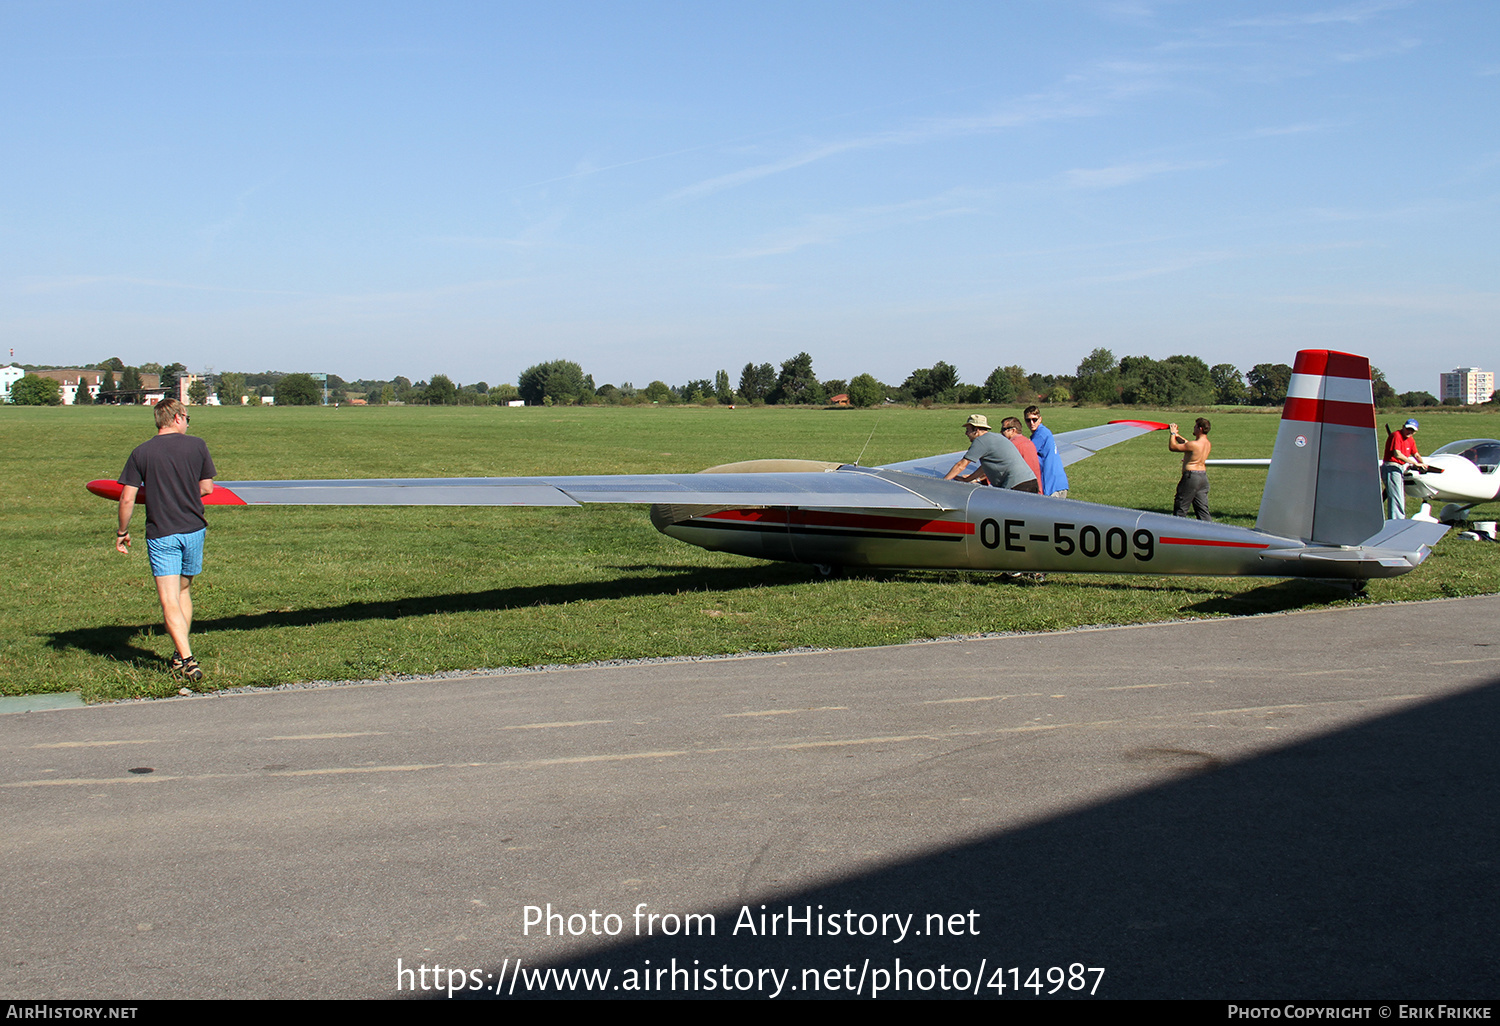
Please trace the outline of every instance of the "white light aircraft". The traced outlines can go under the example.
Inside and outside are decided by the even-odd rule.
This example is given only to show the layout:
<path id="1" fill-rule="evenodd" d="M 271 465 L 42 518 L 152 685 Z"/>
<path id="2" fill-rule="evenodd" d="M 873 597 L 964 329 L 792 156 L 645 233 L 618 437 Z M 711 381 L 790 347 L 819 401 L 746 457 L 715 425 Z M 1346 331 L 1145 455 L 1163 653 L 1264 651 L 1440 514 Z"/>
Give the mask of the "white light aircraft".
<path id="1" fill-rule="evenodd" d="M 224 481 L 206 501 L 229 505 L 497 505 L 572 506 L 593 502 L 650 504 L 653 525 L 670 536 L 708 549 L 820 566 L 1027 572 L 1093 572 L 1339 578 L 1356 581 L 1404 574 L 1423 562 L 1447 527 L 1412 520 L 1385 522 L 1382 518 L 1369 361 L 1364 357 L 1322 350 L 1299 352 L 1255 529 L 1251 529 L 941 479 L 961 452 L 875 467 L 803 461 L 761 460 L 718 467 L 696 474 L 437 479 Z M 1076 462 L 1109 445 L 1166 425 L 1127 420 L 1055 436 L 1065 463 Z M 119 485 L 103 480 L 89 485 L 96 494 L 117 498 Z"/>
<path id="2" fill-rule="evenodd" d="M 1474 506 L 1500 499 L 1500 439 L 1465 439 L 1446 444 L 1425 458 L 1428 465 L 1442 473 L 1436 474 L 1408 471 L 1406 475 L 1406 492 L 1421 503 L 1424 514 L 1428 512 L 1433 501 L 1446 503 L 1436 518 L 1439 522 L 1450 523 L 1460 519 Z"/>
<path id="3" fill-rule="evenodd" d="M 1470 438 L 1447 443 L 1425 457 L 1429 470 L 1409 466 L 1404 472 L 1404 485 L 1408 501 L 1420 503 L 1420 511 L 1413 518 L 1451 524 L 1464 518 L 1469 510 L 1480 504 L 1500 500 L 1500 439 Z M 1265 458 L 1244 459 L 1209 459 L 1208 465 L 1226 467 L 1268 467 L 1272 461 Z M 1430 513 L 1434 502 L 1446 503 L 1435 517 Z"/>

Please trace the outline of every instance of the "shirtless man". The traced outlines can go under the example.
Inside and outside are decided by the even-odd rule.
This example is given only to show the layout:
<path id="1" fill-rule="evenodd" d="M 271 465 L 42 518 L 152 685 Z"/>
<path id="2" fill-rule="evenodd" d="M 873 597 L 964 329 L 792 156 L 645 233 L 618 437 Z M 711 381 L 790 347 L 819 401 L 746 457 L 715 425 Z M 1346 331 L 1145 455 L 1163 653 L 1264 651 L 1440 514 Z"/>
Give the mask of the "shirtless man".
<path id="1" fill-rule="evenodd" d="M 1176 491 L 1174 515 L 1187 518 L 1190 506 L 1198 520 L 1212 522 L 1207 501 L 1209 487 L 1206 472 L 1206 461 L 1212 448 L 1208 436 L 1211 427 L 1209 419 L 1200 417 L 1195 420 L 1193 440 L 1189 441 L 1181 436 L 1175 423 L 1169 425 L 1169 451 L 1183 453 L 1182 475 Z"/>

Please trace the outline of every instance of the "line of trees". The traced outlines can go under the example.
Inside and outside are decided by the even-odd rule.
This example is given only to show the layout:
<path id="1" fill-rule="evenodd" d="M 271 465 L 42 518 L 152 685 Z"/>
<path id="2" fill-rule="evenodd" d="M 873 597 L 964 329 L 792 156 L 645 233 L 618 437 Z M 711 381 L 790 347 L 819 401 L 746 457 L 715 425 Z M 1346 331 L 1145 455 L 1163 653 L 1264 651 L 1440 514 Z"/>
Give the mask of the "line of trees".
<path id="1" fill-rule="evenodd" d="M 527 367 L 515 385 L 458 384 L 442 373 L 414 382 L 406 378 L 347 380 L 327 374 L 328 401 L 338 403 L 361 397 L 369 404 L 502 405 L 518 400 L 534 405 L 734 404 L 823 405 L 845 396 L 848 405 L 991 403 L 1003 404 L 1058 403 L 1118 404 L 1164 408 L 1222 405 L 1279 406 L 1288 391 L 1293 368 L 1281 363 L 1260 363 L 1244 373 L 1229 363 L 1210 366 L 1194 355 L 1176 355 L 1160 360 L 1144 356 L 1115 357 L 1109 349 L 1095 348 L 1070 376 L 1030 373 L 1018 365 L 996 366 L 981 385 L 962 382 L 955 367 L 944 360 L 912 371 L 900 385 L 885 384 L 866 372 L 849 379 L 818 379 L 810 354 L 802 351 L 779 365 L 746 363 L 735 386 L 727 369 L 674 387 L 657 379 L 639 390 L 630 381 L 600 385 L 573 360 L 553 360 Z M 324 386 L 307 373 L 259 372 L 222 372 L 213 387 L 221 403 L 237 406 L 245 396 L 252 405 L 272 396 L 277 405 L 315 405 L 324 402 Z M 96 403 L 111 402 L 110 392 L 141 388 L 142 374 L 158 374 L 165 383 L 187 369 L 181 363 L 128 366 L 116 356 L 95 366 L 106 373 Z M 30 373 L 12 385 L 12 401 L 19 404 L 60 404 L 59 382 Z M 1377 407 L 1441 405 L 1428 391 L 1396 393 L 1378 368 L 1372 368 L 1373 394 Z M 189 393 L 192 402 L 206 402 L 210 388 L 200 379 Z"/>

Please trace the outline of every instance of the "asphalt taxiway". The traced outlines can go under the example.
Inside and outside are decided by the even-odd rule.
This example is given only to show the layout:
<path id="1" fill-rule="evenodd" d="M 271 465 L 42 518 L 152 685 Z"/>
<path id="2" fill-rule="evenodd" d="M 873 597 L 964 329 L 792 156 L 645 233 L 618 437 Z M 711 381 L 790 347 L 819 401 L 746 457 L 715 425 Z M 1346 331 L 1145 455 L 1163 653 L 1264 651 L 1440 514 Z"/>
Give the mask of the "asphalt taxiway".
<path id="1" fill-rule="evenodd" d="M 0 989 L 11 998 L 305 997 L 431 995 L 431 966 L 462 970 L 461 984 L 528 992 L 513 967 L 610 970 L 608 987 L 655 978 L 669 996 L 767 996 L 779 970 L 783 998 L 903 981 L 919 996 L 956 996 L 938 977 L 982 995 L 1026 996 L 1029 970 L 1063 969 L 1059 997 L 1076 996 L 1071 966 L 1105 969 L 1096 994 L 1111 997 L 1493 997 L 1500 772 L 1496 766 L 1500 596 L 1471 599 L 891 647 L 207 697 L 0 715 L 5 886 L 0 891 Z"/>

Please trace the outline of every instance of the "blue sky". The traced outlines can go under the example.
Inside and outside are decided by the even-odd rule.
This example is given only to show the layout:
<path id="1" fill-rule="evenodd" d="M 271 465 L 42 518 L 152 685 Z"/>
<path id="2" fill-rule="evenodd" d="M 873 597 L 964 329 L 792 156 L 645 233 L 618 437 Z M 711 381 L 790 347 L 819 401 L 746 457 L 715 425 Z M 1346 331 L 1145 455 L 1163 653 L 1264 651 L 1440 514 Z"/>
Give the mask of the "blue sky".
<path id="1" fill-rule="evenodd" d="M 1437 390 L 1437 373 L 1463 364 L 1500 369 L 1500 5 L 1489 0 L 1353 0 L 1349 2 L 906 2 L 148 3 L 5 0 L 0 18 L 0 323 L 19 363 L 183 361 L 193 369 L 330 371 L 344 376 L 506 381 L 541 359 L 574 358 L 600 382 L 703 379 L 808 351 L 821 378 L 871 373 L 894 383 L 942 358 L 977 382 L 999 364 L 1067 374 L 1097 345 L 1122 355 L 1198 354 L 1210 363 L 1288 362 L 1299 347 L 1368 353 L 1398 389 Z"/>

